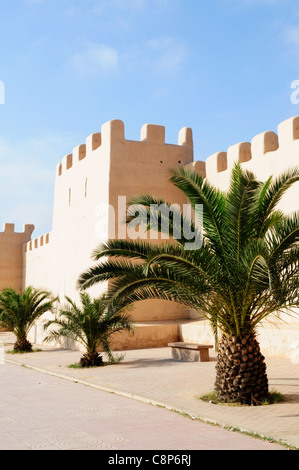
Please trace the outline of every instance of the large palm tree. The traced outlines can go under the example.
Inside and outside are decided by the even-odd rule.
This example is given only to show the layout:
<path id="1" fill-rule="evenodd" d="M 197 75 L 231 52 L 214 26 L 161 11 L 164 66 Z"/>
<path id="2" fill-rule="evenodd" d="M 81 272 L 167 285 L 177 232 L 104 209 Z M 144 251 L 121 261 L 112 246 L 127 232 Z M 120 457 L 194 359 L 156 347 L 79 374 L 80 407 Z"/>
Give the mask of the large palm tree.
<path id="1" fill-rule="evenodd" d="M 93 259 L 102 261 L 81 275 L 78 284 L 81 289 L 85 289 L 99 282 L 109 280 L 111 285 L 110 295 L 112 304 L 121 300 L 128 304 L 147 299 L 161 299 L 174 301 L 196 310 L 210 321 L 215 331 L 220 331 L 215 388 L 219 400 L 252 404 L 257 404 L 268 395 L 268 382 L 265 362 L 256 337 L 256 326 L 270 315 L 279 315 L 284 312 L 290 312 L 299 305 L 299 220 L 298 213 L 286 216 L 276 207 L 289 187 L 299 180 L 299 169 L 291 169 L 275 179 L 271 177 L 265 182 L 258 181 L 252 172 L 242 170 L 241 165 L 236 164 L 232 172 L 229 189 L 226 193 L 218 190 L 199 174 L 187 168 L 171 171 L 170 182 L 185 193 L 194 209 L 201 204 L 203 209 L 203 229 L 202 246 L 197 249 L 186 249 L 186 237 L 178 235 L 179 214 L 172 214 L 170 222 L 170 236 L 176 234 L 176 239 L 158 245 L 139 240 L 135 241 L 113 240 L 99 246 L 93 254 Z M 164 202 L 146 195 L 134 198 L 130 203 L 142 205 L 148 215 L 153 207 L 157 210 Z M 161 212 L 150 220 L 156 220 L 156 230 L 163 231 Z"/>
<path id="2" fill-rule="evenodd" d="M 11 288 L 7 288 L 1 291 L 0 296 L 0 323 L 15 334 L 16 338 L 14 349 L 17 352 L 32 352 L 32 345 L 27 338 L 29 331 L 37 320 L 46 312 L 53 312 L 56 299 L 54 299 L 50 292 L 37 289 L 29 285 L 23 292 L 17 292 Z"/>
<path id="3" fill-rule="evenodd" d="M 127 312 L 127 308 L 122 309 L 120 305 L 116 308 L 108 305 L 109 303 L 105 294 L 96 299 L 92 299 L 90 295 L 86 293 L 80 293 L 81 305 L 78 305 L 68 297 L 66 297 L 67 303 L 63 308 L 59 310 L 56 318 L 50 320 L 44 325 L 45 329 L 54 326 L 54 329 L 49 332 L 44 341 L 48 341 L 65 337 L 82 344 L 86 350 L 85 354 L 81 358 L 79 364 L 84 367 L 99 366 L 103 364 L 103 360 L 97 349 L 101 347 L 106 352 L 111 362 L 115 360 L 111 350 L 111 336 L 117 332 L 126 330 L 132 333 L 134 329 Z"/>

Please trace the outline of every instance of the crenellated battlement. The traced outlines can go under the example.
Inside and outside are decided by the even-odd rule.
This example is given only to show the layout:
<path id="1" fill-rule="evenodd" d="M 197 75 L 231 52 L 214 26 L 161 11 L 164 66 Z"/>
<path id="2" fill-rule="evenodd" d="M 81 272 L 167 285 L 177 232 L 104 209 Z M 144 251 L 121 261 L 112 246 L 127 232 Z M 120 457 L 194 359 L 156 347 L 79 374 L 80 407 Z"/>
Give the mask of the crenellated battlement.
<path id="1" fill-rule="evenodd" d="M 53 230 L 73 223 L 74 218 L 86 218 L 86 211 L 96 210 L 95 205 L 104 202 L 112 204 L 115 208 L 119 194 L 130 196 L 147 188 L 150 193 L 161 194 L 170 195 L 171 191 L 167 184 L 168 179 L 167 170 L 181 165 L 194 169 L 213 184 L 223 189 L 227 188 L 232 168 L 237 161 L 253 172 L 261 180 L 271 174 L 276 174 L 288 167 L 298 164 L 299 144 L 299 115 L 286 120 L 278 125 L 278 132 L 266 131 L 254 136 L 250 142 L 240 142 L 230 146 L 226 151 L 220 151 L 208 157 L 206 161 L 193 161 L 193 135 L 191 127 L 184 127 L 179 131 L 177 144 L 169 144 L 165 142 L 165 126 L 144 123 L 140 131 L 140 141 L 126 140 L 124 123 L 120 120 L 108 121 L 102 125 L 101 130 L 88 136 L 85 143 L 79 145 L 58 164 L 53 217 Z M 43 246 L 44 240 L 35 240 L 27 248 L 28 252 L 38 247 Z M 179 193 L 171 195 L 182 204 Z"/>
<path id="2" fill-rule="evenodd" d="M 48 233 L 43 235 L 42 235 L 39 237 L 32 240 L 31 240 L 24 245 L 24 249 L 25 253 L 29 252 L 42 247 L 49 244 L 50 242 L 50 233 Z"/>
<path id="3" fill-rule="evenodd" d="M 4 288 L 11 287 L 17 290 L 22 289 L 24 278 L 24 262 L 23 249 L 24 245 L 31 240 L 31 236 L 34 230 L 34 225 L 29 224 L 23 225 L 23 232 L 16 232 L 14 223 L 5 223 L 3 227 L 3 232 L 0 232 L 0 290 Z"/>
<path id="4" fill-rule="evenodd" d="M 213 178 L 217 173 L 230 172 L 235 162 L 244 163 L 248 162 L 252 160 L 252 166 L 262 164 L 260 159 L 274 152 L 280 151 L 285 152 L 297 139 L 299 142 L 299 115 L 286 120 L 278 125 L 278 134 L 272 131 L 268 131 L 261 133 L 253 138 L 251 142 L 243 142 L 230 146 L 227 151 L 217 152 L 206 159 L 206 174 L 207 178 Z M 298 164 L 298 154 L 297 157 L 297 162 L 293 162 Z"/>
<path id="5" fill-rule="evenodd" d="M 197 161 L 190 163 L 184 166 L 197 172 L 205 178 L 206 176 L 206 163 L 202 161 Z"/>
<path id="6" fill-rule="evenodd" d="M 72 168 L 75 164 L 85 159 L 87 155 L 96 150 L 101 146 L 102 142 L 101 133 L 95 133 L 86 138 L 86 144 L 81 144 L 74 148 L 72 153 L 67 155 L 63 157 L 62 161 L 57 166 L 57 176 L 60 176 L 68 170 Z"/>
<path id="7" fill-rule="evenodd" d="M 57 176 L 60 176 L 64 174 L 95 151 L 101 147 L 107 148 L 108 145 L 109 149 L 114 144 L 122 142 L 134 142 L 142 145 L 146 144 L 153 145 L 169 146 L 170 145 L 174 146 L 176 144 L 167 144 L 165 141 L 165 127 L 160 125 L 148 124 L 143 125 L 140 132 L 140 141 L 130 141 L 125 138 L 125 128 L 124 123 L 120 120 L 112 120 L 102 125 L 101 132 L 94 133 L 87 137 L 85 144 L 81 144 L 74 148 L 72 153 L 64 156 L 62 160 L 57 166 Z M 185 127 L 180 130 L 178 137 L 178 144 L 175 146 L 188 148 L 193 154 L 193 140 L 192 129 Z"/>
<path id="8" fill-rule="evenodd" d="M 2 232 L 0 232 L 0 236 L 1 234 L 10 235 L 18 235 L 25 236 L 27 239 L 28 237 L 30 238 L 32 233 L 33 233 L 35 227 L 31 224 L 27 224 L 23 226 L 23 232 L 16 232 L 15 229 L 15 224 L 11 223 L 4 223 Z"/>
<path id="9" fill-rule="evenodd" d="M 147 193 L 182 206 L 188 203 L 186 195 L 169 182 L 169 169 L 183 167 L 195 170 L 214 186 L 225 191 L 229 186 L 231 171 L 235 162 L 240 162 L 243 167 L 253 172 L 263 182 L 271 175 L 276 175 L 299 162 L 299 115 L 280 123 L 277 132 L 267 131 L 253 137 L 251 142 L 239 142 L 208 157 L 206 161 L 194 161 L 192 128 L 185 127 L 180 130 L 177 144 L 165 143 L 165 126 L 146 124 L 140 128 L 140 140 L 126 140 L 124 123 L 120 120 L 113 120 L 103 124 L 100 131 L 89 135 L 85 142 L 75 147 L 72 152 L 64 156 L 57 167 L 51 232 L 32 239 L 33 225 L 25 225 L 22 233 L 16 233 L 14 224 L 5 224 L 0 236 L 0 289 L 9 286 L 19 290 L 29 285 L 49 290 L 62 299 L 66 296 L 78 299 L 77 283 L 78 275 L 91 266 L 91 254 L 97 245 L 113 237 L 125 238 L 132 236 L 124 228 L 124 213 L 127 203 L 134 195 Z M 159 320 L 159 325 L 150 339 L 141 335 L 141 343 L 132 343 L 126 340 L 119 339 L 116 347 L 123 349 L 135 347 L 154 347 L 165 341 L 168 345 L 169 324 L 173 326 L 170 334 L 178 335 L 178 320 L 187 320 L 189 311 L 169 302 L 158 301 L 154 304 L 142 303 L 133 313 L 135 321 L 152 323 Z M 296 187 L 290 188 L 287 199 L 280 201 L 280 209 L 286 213 L 298 209 L 298 182 Z M 44 329 L 40 323 L 34 332 L 34 342 L 43 342 Z M 202 321 L 195 329 L 192 321 L 192 339 L 200 343 Z M 107 283 L 103 283 L 99 292 L 99 285 L 90 291 L 91 295 L 97 296 L 107 288 Z M 182 338 L 186 338 L 186 330 L 180 327 Z M 190 319 L 194 317 L 194 312 L 190 313 Z"/>

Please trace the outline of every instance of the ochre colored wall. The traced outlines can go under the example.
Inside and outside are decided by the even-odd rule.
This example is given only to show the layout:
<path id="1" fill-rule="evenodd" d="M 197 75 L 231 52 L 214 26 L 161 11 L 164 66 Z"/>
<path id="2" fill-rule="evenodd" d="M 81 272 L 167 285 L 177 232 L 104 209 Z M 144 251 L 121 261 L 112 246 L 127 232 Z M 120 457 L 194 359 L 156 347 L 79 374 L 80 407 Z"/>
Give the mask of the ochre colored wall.
<path id="1" fill-rule="evenodd" d="M 270 131 L 264 132 L 253 138 L 251 142 L 243 142 L 233 145 L 226 151 L 221 151 L 209 157 L 206 161 L 206 176 L 210 183 L 223 190 L 228 189 L 232 167 L 236 161 L 242 162 L 242 167 L 251 171 L 263 182 L 273 174 L 273 179 L 280 174 L 288 169 L 299 165 L 299 117 L 295 116 L 279 124 L 277 133 Z M 274 356 L 289 357 L 294 346 L 298 347 L 299 339 L 299 311 L 291 316 L 290 312 L 281 316 L 281 320 L 272 317 L 257 329 L 258 337 L 263 353 Z M 183 339 L 188 342 L 204 342 L 208 343 L 213 341 L 213 335 L 210 326 L 207 321 L 200 320 L 181 325 L 180 332 Z M 292 186 L 281 200 L 278 207 L 286 213 L 298 211 L 299 191 L 299 182 Z"/>
<path id="2" fill-rule="evenodd" d="M 23 267 L 24 269 L 23 258 L 23 249 L 24 243 L 27 243 L 31 239 L 31 235 L 34 229 L 34 225 L 24 225 L 24 233 L 16 233 L 15 230 L 14 224 L 5 224 L 3 230 L 0 234 L 0 290 L 9 287 L 11 287 L 16 290 L 22 290 L 24 277 Z"/>
<path id="3" fill-rule="evenodd" d="M 118 233 L 119 224 L 122 219 L 118 217 L 118 195 L 126 196 L 128 202 L 133 195 L 149 194 L 155 197 L 164 199 L 170 203 L 176 203 L 181 207 L 188 202 L 183 193 L 169 183 L 169 169 L 186 165 L 193 161 L 193 141 L 191 129 L 185 128 L 179 133 L 178 145 L 165 144 L 165 127 L 147 124 L 142 127 L 140 142 L 126 140 L 124 125 L 121 121 L 114 121 L 111 126 L 110 180 L 109 189 L 109 202 L 116 210 L 116 233 Z M 146 301 L 139 303 L 134 310 L 134 319 L 139 322 L 150 321 L 172 320 L 189 318 L 189 310 L 181 307 L 172 302 L 158 301 Z M 145 241 L 156 243 L 150 239 L 149 232 Z M 131 237 L 127 235 L 127 239 Z"/>
<path id="4" fill-rule="evenodd" d="M 286 120 L 279 125 L 277 134 L 272 131 L 266 131 L 254 137 L 251 142 L 242 142 L 234 145 L 224 152 L 219 152 L 209 157 L 206 162 L 206 175 L 208 180 L 214 185 L 224 190 L 228 188 L 230 178 L 231 170 L 235 162 L 238 161 L 242 163 L 242 167 L 251 171 L 261 180 L 264 181 L 273 174 L 273 179 L 277 176 L 288 169 L 299 165 L 299 115 Z M 299 183 L 296 183 L 287 193 L 283 198 L 279 207 L 286 213 L 298 210 L 299 190 Z"/>
<path id="5" fill-rule="evenodd" d="M 85 143 L 77 147 L 57 165 L 52 231 L 47 235 L 48 243 L 42 243 L 38 238 L 25 246 L 26 265 L 25 282 L 42 288 L 46 287 L 59 296 L 62 301 L 66 295 L 78 301 L 79 295 L 76 285 L 79 275 L 92 265 L 91 254 L 96 247 L 113 236 L 112 231 L 118 236 L 118 196 L 123 196 L 128 201 L 132 195 L 143 193 L 154 194 L 180 204 L 187 203 L 186 199 L 168 183 L 168 168 L 193 163 L 193 142 L 191 129 L 185 128 L 180 131 L 177 145 L 165 144 L 165 130 L 162 126 L 146 125 L 141 129 L 140 141 L 131 141 L 126 139 L 123 121 L 115 120 L 103 125 L 101 131 L 90 136 Z M 152 337 L 151 344 L 164 345 L 169 341 L 178 340 L 178 326 L 175 322 L 180 319 L 189 319 L 189 310 L 170 302 L 154 301 L 141 303 L 132 312 L 133 319 L 138 322 L 164 321 L 164 332 L 158 337 L 156 325 L 145 324 L 138 330 L 145 342 L 142 344 L 150 344 L 147 338 Z M 88 290 L 92 295 L 97 296 L 108 287 L 105 283 Z M 119 347 L 132 347 L 132 337 L 127 340 L 119 339 Z M 38 324 L 33 337 L 39 340 L 43 335 L 42 327 Z M 139 348 L 143 340 L 135 335 L 134 345 Z M 105 208 L 109 205 L 114 209 L 114 213 L 105 213 Z"/>
<path id="6" fill-rule="evenodd" d="M 275 176 L 288 168 L 299 164 L 299 117 L 295 116 L 278 125 L 278 133 L 271 131 L 264 132 L 253 138 L 251 142 L 241 142 L 211 156 L 204 162 L 193 161 L 193 142 L 192 131 L 189 127 L 181 130 L 176 145 L 165 143 L 165 127 L 147 124 L 141 128 L 140 141 L 126 140 L 124 123 L 118 120 L 110 121 L 103 125 L 101 131 L 89 136 L 84 144 L 78 146 L 57 165 L 52 232 L 30 242 L 32 227 L 25 229 L 24 234 L 15 234 L 11 225 L 7 225 L 4 233 L 0 233 L 0 286 L 5 287 L 9 284 L 16 288 L 26 285 L 50 289 L 63 300 L 65 294 L 78 301 L 76 285 L 79 274 L 91 266 L 91 254 L 95 247 L 118 233 L 120 226 L 117 209 L 119 196 L 126 196 L 127 202 L 132 195 L 147 193 L 181 205 L 187 202 L 182 194 L 168 182 L 168 169 L 185 165 L 198 171 L 214 185 L 222 189 L 227 189 L 233 164 L 237 161 L 255 173 L 263 181 L 271 175 Z M 134 319 L 140 327 L 138 338 L 126 340 L 124 334 L 118 342 L 121 349 L 126 348 L 167 344 L 167 340 L 174 340 L 176 336 L 188 340 L 210 341 L 210 333 L 202 321 L 198 321 L 198 315 L 172 303 L 156 301 L 138 303 L 134 310 Z M 281 201 L 280 206 L 286 213 L 298 210 L 298 184 L 296 184 Z M 106 284 L 90 289 L 91 295 L 97 295 L 106 289 Z M 41 341 L 43 334 L 39 324 L 34 333 L 35 340 Z M 114 213 L 104 213 L 108 205 L 114 208 Z M 263 344 L 272 344 L 268 334 Z M 271 331 L 271 338 L 278 337 Z M 157 327 L 162 334 L 157 334 Z"/>

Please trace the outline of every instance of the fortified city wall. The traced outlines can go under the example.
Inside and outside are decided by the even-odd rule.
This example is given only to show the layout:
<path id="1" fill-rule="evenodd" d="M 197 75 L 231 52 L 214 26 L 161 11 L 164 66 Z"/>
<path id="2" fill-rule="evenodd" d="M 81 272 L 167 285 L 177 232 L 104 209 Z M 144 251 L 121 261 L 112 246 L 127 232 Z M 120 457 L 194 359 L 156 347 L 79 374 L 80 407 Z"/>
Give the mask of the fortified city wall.
<path id="1" fill-rule="evenodd" d="M 24 225 L 23 232 L 19 233 L 15 232 L 15 228 L 14 224 L 9 224 L 5 223 L 3 228 L 3 232 L 0 232 L 0 290 L 5 288 L 10 287 L 18 291 L 22 289 L 23 285 L 24 272 L 23 245 L 29 241 L 34 230 L 34 225 Z"/>
<path id="2" fill-rule="evenodd" d="M 227 151 L 218 152 L 207 158 L 205 165 L 206 176 L 210 183 L 225 191 L 229 185 L 231 171 L 235 162 L 239 161 L 243 167 L 253 172 L 260 180 L 266 181 L 272 174 L 274 178 L 288 169 L 299 165 L 299 115 L 286 120 L 278 125 L 278 133 L 271 131 L 264 132 L 254 137 L 251 142 L 242 142 L 229 147 Z M 258 328 L 259 341 L 265 354 L 281 356 L 287 356 L 292 345 L 299 343 L 299 315 L 286 315 L 279 321 L 265 321 L 262 326 Z M 203 320 L 181 325 L 180 332 L 185 341 L 206 343 L 213 342 L 213 336 L 209 323 Z M 299 183 L 295 183 L 283 197 L 278 207 L 286 213 L 298 211 L 299 203 Z M 198 315 L 190 313 L 196 319 Z"/>
<path id="3" fill-rule="evenodd" d="M 148 193 L 182 204 L 187 202 L 184 196 L 168 183 L 168 172 L 169 168 L 187 164 L 193 161 L 193 142 L 191 129 L 185 128 L 180 131 L 177 145 L 165 144 L 165 127 L 148 124 L 142 127 L 140 141 L 126 140 L 123 121 L 115 120 L 102 125 L 101 133 L 96 133 L 87 138 L 86 144 L 79 145 L 57 165 L 52 230 L 48 235 L 49 244 L 41 244 L 41 239 L 34 240 L 25 246 L 25 259 L 26 269 L 25 284 L 48 288 L 63 300 L 66 295 L 77 301 L 79 294 L 75 286 L 80 274 L 92 265 L 91 255 L 96 246 L 114 237 L 126 238 L 122 215 L 118 213 L 119 195 L 128 201 L 131 196 L 143 193 Z M 144 301 L 133 310 L 132 315 L 136 323 L 136 332 L 135 336 L 122 334 L 117 337 L 116 344 L 118 348 L 139 348 L 163 345 L 178 339 L 178 322 L 189 320 L 189 311 L 171 302 Z M 41 325 L 34 329 L 34 340 L 40 342 L 43 336 Z M 107 287 L 104 283 L 89 290 L 92 295 L 97 295 Z M 111 213 L 107 211 L 108 205 L 115 211 Z"/>
<path id="4" fill-rule="evenodd" d="M 278 125 L 278 135 L 270 130 L 253 138 L 251 142 L 242 142 L 211 156 L 204 162 L 193 161 L 193 140 L 191 128 L 184 128 L 180 131 L 177 145 L 165 144 L 165 127 L 147 124 L 142 127 L 140 141 L 126 140 L 123 122 L 118 120 L 110 121 L 103 125 L 101 131 L 93 134 L 87 138 L 86 143 L 78 146 L 57 165 L 52 227 L 51 232 L 31 241 L 32 226 L 27 226 L 23 235 L 15 234 L 8 223 L 4 232 L 0 234 L 0 282 L 3 287 L 16 280 L 15 287 L 30 285 L 51 290 L 63 300 L 65 295 L 78 300 L 76 285 L 79 274 L 91 266 L 91 254 L 96 246 L 114 236 L 124 238 L 124 226 L 118 212 L 119 195 L 128 201 L 132 195 L 147 193 L 181 205 L 187 202 L 184 196 L 168 182 L 168 169 L 184 165 L 192 167 L 220 189 L 227 189 L 233 164 L 237 161 L 255 173 L 263 181 L 271 175 L 277 175 L 288 168 L 299 164 L 299 117 L 293 117 Z M 195 314 L 173 303 L 160 301 L 150 301 L 137 304 L 132 314 L 136 323 L 136 333 L 134 337 L 122 333 L 117 338 L 115 347 L 119 349 L 140 348 L 162 346 L 179 339 L 209 343 L 213 340 L 209 325 Z M 278 328 L 267 324 L 260 333 L 261 344 L 265 351 L 284 356 L 289 344 L 298 339 L 299 323 L 297 316 L 291 326 L 283 325 Z M 298 210 L 299 183 L 288 192 L 279 206 L 286 212 Z M 41 343 L 43 336 L 42 325 L 38 325 L 32 332 L 32 340 Z M 96 295 L 105 290 L 106 285 L 91 288 L 90 293 Z M 14 270 L 7 269 L 10 258 L 14 260 Z M 112 213 L 105 210 L 109 206 L 113 208 Z M 23 250 L 23 258 L 20 262 L 20 254 Z"/>

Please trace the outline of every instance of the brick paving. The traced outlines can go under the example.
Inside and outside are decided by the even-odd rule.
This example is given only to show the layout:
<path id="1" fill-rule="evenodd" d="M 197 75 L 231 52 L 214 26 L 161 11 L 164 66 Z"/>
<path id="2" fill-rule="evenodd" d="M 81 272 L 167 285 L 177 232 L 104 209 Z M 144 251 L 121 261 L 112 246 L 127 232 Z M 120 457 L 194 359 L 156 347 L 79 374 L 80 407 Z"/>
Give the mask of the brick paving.
<path id="1" fill-rule="evenodd" d="M 189 362 L 181 362 L 172 359 L 170 348 L 163 348 L 146 350 L 126 351 L 124 360 L 118 364 L 94 369 L 76 369 L 68 367 L 77 362 L 82 354 L 77 351 L 52 349 L 47 347 L 42 347 L 42 351 L 29 354 L 5 354 L 5 363 L 0 370 L 9 366 L 15 368 L 10 373 L 17 373 L 16 365 L 24 365 L 37 373 L 53 376 L 67 392 L 74 381 L 83 386 L 83 393 L 98 392 L 113 392 L 100 399 L 101 404 L 112 397 L 120 399 L 134 398 L 133 402 L 123 408 L 119 406 L 117 410 L 145 406 L 143 418 L 152 416 L 159 411 L 165 413 L 162 423 L 178 417 L 191 426 L 202 425 L 204 421 L 257 434 L 282 443 L 286 443 L 299 449 L 299 366 L 287 359 L 266 357 L 267 371 L 270 389 L 280 392 L 286 396 L 287 402 L 259 407 L 236 407 L 206 403 L 199 399 L 201 395 L 211 392 L 214 386 L 216 357 L 214 350 L 210 353 L 211 359 L 209 363 Z M 258 448 L 262 445 L 269 449 L 273 444 L 228 431 L 209 424 L 203 432 L 198 432 L 202 439 L 195 442 L 189 435 L 190 443 L 180 432 L 175 434 L 171 443 L 179 450 L 183 440 L 185 448 L 217 448 L 251 448 Z M 131 435 L 130 439 L 125 438 L 116 448 L 141 449 Z M 147 430 L 152 429 L 151 437 L 146 440 L 147 445 L 154 446 L 157 438 L 157 424 L 144 425 Z M 156 406 L 149 408 L 149 403 L 181 412 L 200 419 L 201 422 L 191 420 Z M 3 423 L 0 418 L 0 427 L 10 425 L 9 413 Z M 118 411 L 117 419 L 129 418 L 127 413 Z M 239 443 L 239 438 L 251 440 L 249 446 L 247 442 Z M 29 372 L 26 368 L 18 368 L 24 373 Z M 8 340 L 6 350 L 12 348 Z M 54 405 L 57 399 L 56 394 L 52 399 Z M 3 387 L 5 374 L 1 373 Z M 83 399 L 86 408 L 89 399 Z M 219 432 L 224 432 L 217 442 Z M 114 435 L 115 429 L 108 431 Z M 47 393 L 51 395 L 51 386 Z M 12 440 L 14 433 L 10 433 Z M 212 435 L 216 438 L 215 444 Z"/>

